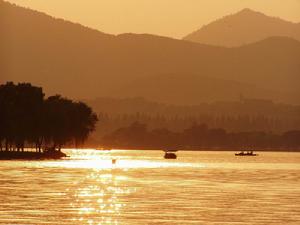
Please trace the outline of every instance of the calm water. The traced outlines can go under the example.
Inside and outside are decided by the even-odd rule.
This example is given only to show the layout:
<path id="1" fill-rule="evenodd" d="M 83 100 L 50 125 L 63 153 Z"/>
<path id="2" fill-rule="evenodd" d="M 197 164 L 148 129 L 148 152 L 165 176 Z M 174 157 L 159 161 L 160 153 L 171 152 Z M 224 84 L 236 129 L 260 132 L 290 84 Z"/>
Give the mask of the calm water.
<path id="1" fill-rule="evenodd" d="M 166 160 L 162 158 L 164 152 L 154 151 L 100 151 L 88 150 L 82 151 L 68 150 L 71 159 L 56 161 L 0 161 L 0 224 L 300 224 L 300 153 L 262 153 L 257 157 L 235 157 L 232 152 L 178 152 L 178 160 Z M 115 165 L 110 162 L 113 157 L 118 159 Z"/>

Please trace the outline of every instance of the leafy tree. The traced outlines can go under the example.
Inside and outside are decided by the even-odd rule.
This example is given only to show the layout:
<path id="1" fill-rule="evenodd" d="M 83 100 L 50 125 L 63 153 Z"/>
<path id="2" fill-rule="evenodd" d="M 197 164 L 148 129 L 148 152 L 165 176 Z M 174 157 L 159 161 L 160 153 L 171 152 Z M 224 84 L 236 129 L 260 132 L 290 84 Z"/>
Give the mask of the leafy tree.
<path id="1" fill-rule="evenodd" d="M 46 146 L 49 145 L 54 149 L 59 149 L 68 142 L 74 141 L 81 144 L 95 128 L 95 125 L 98 119 L 96 115 L 89 106 L 82 102 L 76 102 L 62 97 L 58 95 L 49 97 L 45 100 L 42 88 L 33 86 L 29 83 L 20 83 L 16 85 L 11 82 L 0 86 L 0 150 L 4 142 L 6 151 L 11 150 L 23 151 L 26 144 L 35 144 L 37 151 L 41 151 L 42 145 Z"/>

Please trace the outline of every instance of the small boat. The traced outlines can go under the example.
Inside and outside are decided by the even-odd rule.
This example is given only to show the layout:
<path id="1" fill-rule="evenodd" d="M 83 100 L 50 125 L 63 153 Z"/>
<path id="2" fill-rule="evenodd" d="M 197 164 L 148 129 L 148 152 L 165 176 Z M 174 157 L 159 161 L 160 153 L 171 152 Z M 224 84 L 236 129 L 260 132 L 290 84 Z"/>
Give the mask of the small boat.
<path id="1" fill-rule="evenodd" d="M 172 150 L 174 151 L 169 150 L 167 151 L 165 151 L 165 153 L 164 158 L 167 159 L 176 159 L 177 157 L 177 156 L 174 152 L 178 151 L 176 150 Z"/>
<path id="2" fill-rule="evenodd" d="M 249 151 L 246 152 L 242 151 L 238 153 L 235 153 L 235 156 L 257 156 L 259 155 L 252 152 L 254 151 L 247 152 Z"/>
<path id="3" fill-rule="evenodd" d="M 118 159 L 112 159 L 112 164 L 116 164 L 117 160 Z"/>

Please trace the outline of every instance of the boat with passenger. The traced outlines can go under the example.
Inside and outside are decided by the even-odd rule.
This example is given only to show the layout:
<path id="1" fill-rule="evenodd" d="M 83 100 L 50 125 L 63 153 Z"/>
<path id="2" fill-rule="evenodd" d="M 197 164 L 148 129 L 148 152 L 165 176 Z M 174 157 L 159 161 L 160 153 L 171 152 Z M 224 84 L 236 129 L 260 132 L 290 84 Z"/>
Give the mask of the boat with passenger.
<path id="1" fill-rule="evenodd" d="M 177 157 L 178 156 L 174 153 L 178 151 L 176 150 L 164 150 L 165 152 L 164 158 L 167 159 L 176 159 Z"/>
<path id="2" fill-rule="evenodd" d="M 258 154 L 254 153 L 252 152 L 254 151 L 245 151 L 247 152 L 242 151 L 238 153 L 235 153 L 235 156 L 258 156 Z"/>

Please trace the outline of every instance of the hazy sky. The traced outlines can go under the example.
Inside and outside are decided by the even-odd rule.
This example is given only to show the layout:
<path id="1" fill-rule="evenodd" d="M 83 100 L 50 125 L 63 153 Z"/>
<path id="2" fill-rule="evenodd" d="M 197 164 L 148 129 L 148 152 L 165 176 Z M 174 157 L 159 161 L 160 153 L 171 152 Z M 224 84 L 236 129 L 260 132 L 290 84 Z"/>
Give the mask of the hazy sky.
<path id="1" fill-rule="evenodd" d="M 24 6 L 44 12 L 53 16 L 80 23 L 107 33 L 115 34 L 132 32 L 133 33 L 149 33 L 178 38 L 182 37 L 189 33 L 214 20 L 229 14 L 234 13 L 244 8 L 248 8 L 265 13 L 265 14 L 278 17 L 295 22 L 300 22 L 300 0 L 7 0 L 22 6 Z"/>

